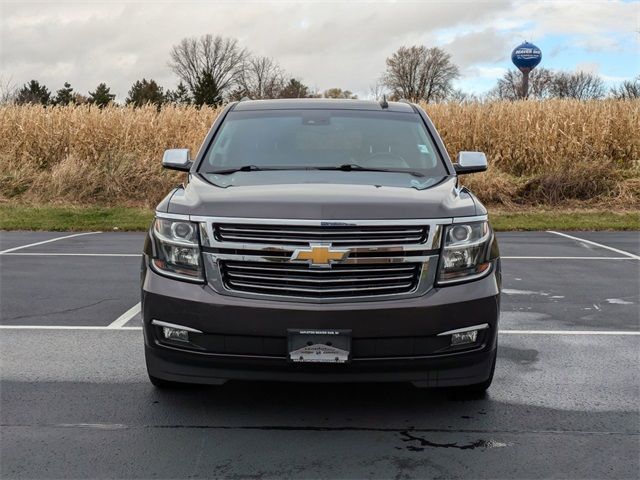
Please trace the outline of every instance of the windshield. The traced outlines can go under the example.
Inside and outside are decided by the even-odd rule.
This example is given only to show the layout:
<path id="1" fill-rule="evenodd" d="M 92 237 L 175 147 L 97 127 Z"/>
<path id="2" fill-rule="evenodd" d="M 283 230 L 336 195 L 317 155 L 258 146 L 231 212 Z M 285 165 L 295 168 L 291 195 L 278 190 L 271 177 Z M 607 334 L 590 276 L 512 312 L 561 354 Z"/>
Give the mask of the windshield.
<path id="1" fill-rule="evenodd" d="M 419 115 L 410 113 L 334 110 L 282 110 L 230 112 L 209 148 L 199 171 L 205 173 L 226 171 L 250 166 L 250 171 L 265 169 L 330 169 L 334 168 L 354 172 L 371 169 L 384 176 L 387 169 L 393 172 L 418 172 L 429 177 L 440 177 L 448 174 Z"/>

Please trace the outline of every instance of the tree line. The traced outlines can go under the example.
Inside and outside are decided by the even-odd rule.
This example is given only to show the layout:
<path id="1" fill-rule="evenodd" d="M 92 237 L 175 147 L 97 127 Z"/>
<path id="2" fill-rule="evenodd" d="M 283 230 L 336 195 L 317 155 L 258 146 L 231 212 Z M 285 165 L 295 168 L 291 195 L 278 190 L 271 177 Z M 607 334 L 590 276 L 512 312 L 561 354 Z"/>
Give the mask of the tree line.
<path id="1" fill-rule="evenodd" d="M 202 105 L 218 106 L 225 102 L 248 98 L 257 99 L 280 98 L 358 98 L 352 91 L 336 87 L 320 92 L 313 90 L 300 79 L 288 74 L 275 59 L 254 55 L 235 39 L 209 35 L 199 37 L 185 38 L 171 48 L 168 66 L 180 81 L 174 90 L 165 89 L 152 79 L 138 80 L 131 86 L 124 103 L 136 107 L 151 103 L 160 108 L 163 104 Z M 386 68 L 380 77 L 370 88 L 369 95 L 380 100 L 384 94 L 389 100 L 405 99 L 414 102 L 517 100 L 521 97 L 521 73 L 514 69 L 508 70 L 488 93 L 479 97 L 454 88 L 454 81 L 460 77 L 460 70 L 446 51 L 438 47 L 413 46 L 401 47 L 386 59 Z M 538 67 L 531 72 L 529 83 L 529 97 L 534 99 L 571 98 L 583 100 L 610 97 L 621 99 L 640 98 L 640 76 L 607 89 L 602 78 L 595 73 L 558 71 Z M 115 96 L 104 82 L 86 95 L 75 92 L 68 81 L 54 94 L 36 80 L 32 80 L 18 89 L 6 84 L 0 84 L 0 102 L 6 103 L 55 105 L 90 104 L 103 107 L 115 101 Z"/>

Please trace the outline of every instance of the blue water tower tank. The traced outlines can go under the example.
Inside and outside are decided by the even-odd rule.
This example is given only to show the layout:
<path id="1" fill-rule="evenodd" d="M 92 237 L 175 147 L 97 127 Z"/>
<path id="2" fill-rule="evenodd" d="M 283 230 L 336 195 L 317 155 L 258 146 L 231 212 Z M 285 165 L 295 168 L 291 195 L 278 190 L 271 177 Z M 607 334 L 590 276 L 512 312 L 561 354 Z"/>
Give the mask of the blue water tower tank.
<path id="1" fill-rule="evenodd" d="M 524 42 L 515 48 L 512 53 L 511 57 L 514 64 L 521 72 L 529 72 L 541 62 L 542 56 L 541 50 L 536 46 L 528 42 Z"/>

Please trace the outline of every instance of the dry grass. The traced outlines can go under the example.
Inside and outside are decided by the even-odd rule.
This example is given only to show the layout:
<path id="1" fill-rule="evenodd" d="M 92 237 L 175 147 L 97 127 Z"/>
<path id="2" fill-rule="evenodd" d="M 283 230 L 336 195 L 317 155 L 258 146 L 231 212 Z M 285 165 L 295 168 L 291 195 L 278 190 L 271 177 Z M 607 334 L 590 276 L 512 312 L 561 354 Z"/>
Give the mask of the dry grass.
<path id="1" fill-rule="evenodd" d="M 481 150 L 488 154 L 490 172 L 467 177 L 463 180 L 486 202 L 507 207 L 519 205 L 602 206 L 637 208 L 640 204 L 640 101 L 608 101 L 558 101 L 475 104 L 466 105 L 446 104 L 425 106 L 444 139 L 452 158 L 459 150 Z M 160 159 L 165 148 L 188 147 L 195 153 L 219 111 L 211 108 L 167 107 L 158 113 L 154 107 L 135 109 L 114 107 L 101 110 L 87 106 L 75 107 L 0 106 L 0 200 L 38 203 L 152 206 L 173 186 L 181 181 L 181 174 L 161 170 Z"/>
<path id="2" fill-rule="evenodd" d="M 464 182 L 485 201 L 507 205 L 522 204 L 564 205 L 568 204 L 638 206 L 640 199 L 638 186 L 640 175 L 640 101 L 588 101 L 555 100 L 542 102 L 503 102 L 462 105 L 424 105 L 440 132 L 452 158 L 461 150 L 483 150 L 489 158 L 490 170 L 486 173 L 465 178 Z"/>

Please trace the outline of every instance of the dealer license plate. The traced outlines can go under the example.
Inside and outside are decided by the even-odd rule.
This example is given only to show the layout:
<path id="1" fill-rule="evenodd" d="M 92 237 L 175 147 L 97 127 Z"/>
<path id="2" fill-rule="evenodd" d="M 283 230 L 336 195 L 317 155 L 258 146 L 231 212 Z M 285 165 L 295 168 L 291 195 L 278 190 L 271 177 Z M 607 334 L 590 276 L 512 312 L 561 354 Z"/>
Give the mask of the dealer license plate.
<path id="1" fill-rule="evenodd" d="M 320 330 L 298 329 L 288 329 L 288 336 L 289 358 L 291 362 L 306 363 L 345 363 L 350 360 L 351 330 Z"/>

